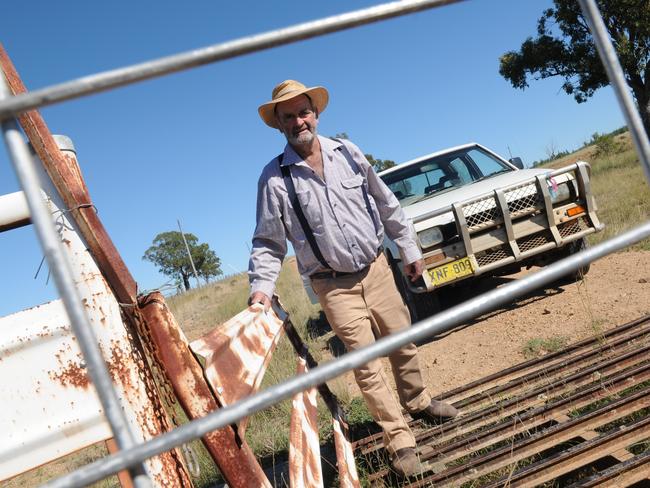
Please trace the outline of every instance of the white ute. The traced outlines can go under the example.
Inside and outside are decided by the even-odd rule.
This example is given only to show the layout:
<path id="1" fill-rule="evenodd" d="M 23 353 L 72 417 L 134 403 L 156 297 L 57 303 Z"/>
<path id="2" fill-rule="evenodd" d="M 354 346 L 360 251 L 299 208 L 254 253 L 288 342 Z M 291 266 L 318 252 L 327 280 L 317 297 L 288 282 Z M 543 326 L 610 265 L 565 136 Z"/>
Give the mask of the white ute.
<path id="1" fill-rule="evenodd" d="M 519 157 L 508 161 L 479 144 L 471 143 L 421 157 L 383 171 L 379 175 L 397 197 L 415 233 L 425 261 L 423 278 L 412 284 L 404 275 L 399 253 L 395 244 L 387 239 L 384 245 L 398 285 L 415 319 L 420 319 L 437 309 L 437 291 L 442 287 L 464 284 L 481 275 L 498 275 L 515 273 L 523 266 L 546 264 L 585 248 L 585 236 L 603 229 L 596 215 L 596 206 L 590 187 L 590 165 L 581 161 L 557 170 L 541 169 L 524 169 Z"/>

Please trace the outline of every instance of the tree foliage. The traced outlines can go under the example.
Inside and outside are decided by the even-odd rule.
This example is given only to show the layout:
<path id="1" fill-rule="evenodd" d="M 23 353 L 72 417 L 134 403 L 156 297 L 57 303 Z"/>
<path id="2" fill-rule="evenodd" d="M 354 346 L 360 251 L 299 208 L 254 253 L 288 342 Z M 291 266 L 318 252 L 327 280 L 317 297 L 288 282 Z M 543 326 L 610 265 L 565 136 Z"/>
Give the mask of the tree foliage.
<path id="1" fill-rule="evenodd" d="M 366 154 L 364 155 L 371 165 L 372 165 L 376 172 L 379 172 L 383 170 L 387 169 L 396 165 L 396 163 L 392 160 L 388 160 L 376 159 L 370 154 Z"/>
<path id="2" fill-rule="evenodd" d="M 181 280 L 186 290 L 191 288 L 189 279 L 193 272 L 181 232 L 177 231 L 169 231 L 158 234 L 154 239 L 151 246 L 146 250 L 142 259 L 152 262 L 158 266 L 160 272 L 168 276 Z M 207 281 L 211 277 L 221 275 L 220 260 L 214 251 L 210 249 L 208 243 L 199 243 L 197 237 L 190 233 L 184 233 L 197 273 Z"/>
<path id="3" fill-rule="evenodd" d="M 393 160 L 389 160 L 375 159 L 372 154 L 364 154 L 364 155 L 368 161 L 375 170 L 377 172 L 387 169 L 396 165 L 396 164 Z M 338 133 L 333 137 L 340 139 L 349 139 L 347 133 L 343 132 L 342 133 Z"/>
<path id="4" fill-rule="evenodd" d="M 546 10 L 538 21 L 537 37 L 526 39 L 518 51 L 511 51 L 501 55 L 499 73 L 516 88 L 525 89 L 529 81 L 554 77 L 563 78 L 562 89 L 579 103 L 585 102 L 596 90 L 610 84 L 599 57 L 585 18 L 576 0 L 554 0 L 554 7 Z M 650 65 L 650 2 L 646 0 L 597 0 L 598 6 L 620 62 L 627 82 L 636 100 L 646 132 L 650 135 Z"/>

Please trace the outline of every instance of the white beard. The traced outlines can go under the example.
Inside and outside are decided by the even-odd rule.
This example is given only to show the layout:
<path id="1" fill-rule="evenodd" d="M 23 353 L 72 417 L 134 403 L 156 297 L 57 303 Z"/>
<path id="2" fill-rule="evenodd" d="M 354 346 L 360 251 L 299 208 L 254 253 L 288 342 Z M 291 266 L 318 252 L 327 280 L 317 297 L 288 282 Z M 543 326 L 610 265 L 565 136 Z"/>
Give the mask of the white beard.
<path id="1" fill-rule="evenodd" d="M 293 145 L 298 145 L 300 146 L 308 144 L 312 142 L 316 135 L 316 130 L 317 129 L 313 128 L 306 132 L 301 132 L 297 135 L 292 135 L 284 134 L 288 142 Z"/>

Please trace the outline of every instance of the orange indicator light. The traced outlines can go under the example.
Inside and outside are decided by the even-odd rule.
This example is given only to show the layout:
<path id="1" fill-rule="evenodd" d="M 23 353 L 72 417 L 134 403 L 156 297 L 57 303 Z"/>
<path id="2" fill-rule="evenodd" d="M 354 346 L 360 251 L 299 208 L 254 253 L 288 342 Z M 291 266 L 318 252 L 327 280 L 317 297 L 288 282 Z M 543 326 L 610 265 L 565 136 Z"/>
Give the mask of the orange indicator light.
<path id="1" fill-rule="evenodd" d="M 570 217 L 577 215 L 586 211 L 583 206 L 578 205 L 577 207 L 571 208 L 567 210 L 567 215 Z"/>

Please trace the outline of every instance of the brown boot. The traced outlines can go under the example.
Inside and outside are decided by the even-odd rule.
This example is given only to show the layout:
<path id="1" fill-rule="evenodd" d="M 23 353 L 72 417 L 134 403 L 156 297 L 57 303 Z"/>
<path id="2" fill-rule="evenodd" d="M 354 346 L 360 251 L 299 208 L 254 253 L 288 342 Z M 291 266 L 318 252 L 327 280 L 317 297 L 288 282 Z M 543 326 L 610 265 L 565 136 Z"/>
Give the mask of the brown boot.
<path id="1" fill-rule="evenodd" d="M 398 449 L 392 456 L 391 459 L 391 465 L 394 471 L 399 475 L 403 477 L 409 477 L 414 476 L 423 472 L 424 468 L 420 462 L 418 457 L 414 448 L 410 447 Z"/>
<path id="2" fill-rule="evenodd" d="M 411 418 L 418 420 L 423 420 L 428 423 L 433 424 L 439 424 L 450 420 L 458 415 L 458 410 L 450 404 L 434 400 L 431 400 L 430 404 L 424 409 L 418 412 L 411 413 Z"/>

